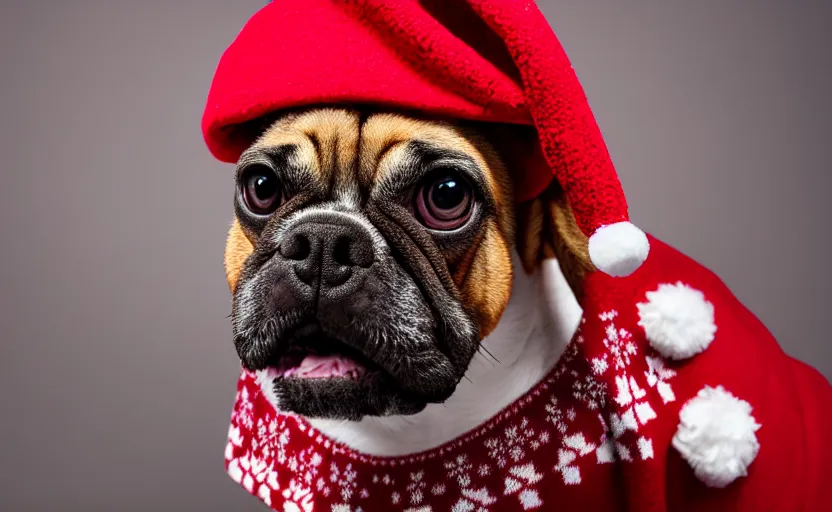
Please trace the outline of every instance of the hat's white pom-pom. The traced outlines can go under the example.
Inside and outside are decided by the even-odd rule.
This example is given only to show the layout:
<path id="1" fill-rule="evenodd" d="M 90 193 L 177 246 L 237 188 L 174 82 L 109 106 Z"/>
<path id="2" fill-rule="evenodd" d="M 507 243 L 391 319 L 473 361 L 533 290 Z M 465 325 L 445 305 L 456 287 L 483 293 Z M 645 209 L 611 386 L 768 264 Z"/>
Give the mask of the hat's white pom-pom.
<path id="1" fill-rule="evenodd" d="M 591 261 L 596 268 L 613 277 L 622 277 L 630 275 L 646 260 L 649 252 L 649 243 L 645 233 L 629 222 L 619 222 L 598 228 L 590 237 L 588 248 Z"/>
<path id="2" fill-rule="evenodd" d="M 751 414 L 751 407 L 749 403 L 735 397 L 721 386 L 713 387 L 705 386 L 697 395 L 684 405 L 680 412 L 680 424 L 672 440 L 673 446 L 691 466 L 696 476 L 708 486 L 721 488 L 726 486 L 738 478 L 747 475 L 747 469 L 757 455 L 760 447 L 755 433 L 760 427 Z"/>
<path id="3" fill-rule="evenodd" d="M 691 357 L 705 350 L 713 340 L 717 329 L 714 320 L 714 306 L 707 300 L 702 292 L 679 282 L 675 284 L 662 284 L 655 290 L 646 293 L 647 302 L 637 304 L 639 319 L 639 325 L 643 327 L 647 338 L 652 347 L 664 357 L 679 360 Z"/>

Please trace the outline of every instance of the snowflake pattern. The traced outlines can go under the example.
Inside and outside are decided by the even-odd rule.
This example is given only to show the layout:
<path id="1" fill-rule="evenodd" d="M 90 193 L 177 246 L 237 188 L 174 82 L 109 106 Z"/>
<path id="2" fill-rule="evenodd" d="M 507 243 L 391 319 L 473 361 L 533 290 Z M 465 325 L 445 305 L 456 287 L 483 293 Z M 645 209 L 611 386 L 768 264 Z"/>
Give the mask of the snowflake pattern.
<path id="1" fill-rule="evenodd" d="M 607 391 L 605 386 L 595 378 L 594 374 L 588 373 L 581 378 L 576 378 L 573 384 L 573 396 L 582 403 L 586 404 L 589 409 L 594 411 L 605 407 Z"/>
<path id="2" fill-rule="evenodd" d="M 600 320 L 607 322 L 603 344 L 608 350 L 604 355 L 592 361 L 593 374 L 597 376 L 605 374 L 610 365 L 604 364 L 608 357 L 615 361 L 614 369 L 619 371 L 614 373 L 615 390 L 610 394 L 621 412 L 611 412 L 609 416 L 610 424 L 608 428 L 604 419 L 600 417 L 605 429 L 609 431 L 609 440 L 604 442 L 604 454 L 598 458 L 606 460 L 613 451 L 620 461 L 631 462 L 637 457 L 644 461 L 653 457 L 653 439 L 643 433 L 633 441 L 634 436 L 639 434 L 645 425 L 659 416 L 650 401 L 652 396 L 648 394 L 647 388 L 655 388 L 663 405 L 676 400 L 669 380 L 676 375 L 675 371 L 667 368 L 663 360 L 657 356 L 645 355 L 644 360 L 648 368 L 643 374 L 643 381 L 628 373 L 627 369 L 630 364 L 630 356 L 636 356 L 638 351 L 629 332 L 624 329 L 616 329 L 613 321 L 618 315 L 615 310 L 600 315 Z M 629 443 L 623 438 L 630 438 Z"/>
<path id="3" fill-rule="evenodd" d="M 407 491 L 409 492 L 410 499 L 410 503 L 414 505 L 418 505 L 422 503 L 426 486 L 424 479 L 425 474 L 424 471 L 419 471 L 410 473 L 410 482 L 407 487 Z"/>
<path id="4" fill-rule="evenodd" d="M 282 464 L 286 462 L 287 458 L 287 453 L 286 449 L 290 439 L 290 431 L 286 426 L 285 418 L 276 418 L 266 422 L 261 418 L 257 420 L 257 434 L 252 440 L 252 447 L 256 450 L 262 446 L 262 456 L 267 459 L 273 456 L 277 463 Z"/>
<path id="5" fill-rule="evenodd" d="M 332 447 L 332 442 L 298 419 L 274 414 L 255 415 L 255 401 L 266 399 L 259 395 L 253 378 L 239 388 L 225 455 L 228 474 L 244 488 L 281 512 L 360 512 L 376 509 L 382 499 L 385 508 L 395 512 L 438 512 L 437 503 L 454 512 L 489 512 L 506 509 L 534 510 L 542 508 L 554 475 L 559 485 L 576 486 L 586 483 L 589 466 L 613 466 L 614 462 L 627 464 L 653 459 L 655 446 L 648 425 L 659 416 L 664 405 L 677 400 L 671 385 L 676 372 L 646 345 L 642 349 L 628 330 L 616 324 L 621 321 L 617 311 L 611 310 L 598 315 L 604 330 L 593 336 L 592 346 L 597 350 L 588 361 L 583 358 L 590 339 L 581 326 L 557 365 L 543 383 L 472 435 L 468 441 L 459 441 L 430 456 L 414 457 L 409 461 L 372 462 Z"/>
<path id="6" fill-rule="evenodd" d="M 238 415 L 240 426 L 246 429 L 250 429 L 253 428 L 254 422 L 254 401 L 250 395 L 249 389 L 247 387 L 243 387 L 237 392 L 236 403 L 240 404 L 240 409 Z"/>
<path id="7" fill-rule="evenodd" d="M 548 442 L 550 435 L 546 432 L 539 432 L 529 427 L 529 419 L 524 417 L 518 424 L 506 428 L 502 436 L 491 438 L 485 441 L 484 445 L 488 450 L 491 457 L 501 469 L 511 462 L 515 463 L 524 459 L 527 450 L 535 451 Z"/>
<path id="8" fill-rule="evenodd" d="M 236 482 L 240 484 L 247 490 L 252 493 L 256 494 L 268 504 L 271 502 L 271 492 L 279 489 L 279 485 L 277 481 L 277 473 L 268 462 L 252 455 L 247 455 L 233 460 L 229 464 L 228 472 L 229 476 Z"/>
<path id="9" fill-rule="evenodd" d="M 669 383 L 668 380 L 676 375 L 676 371 L 666 368 L 662 359 L 648 356 L 646 359 L 649 369 L 645 374 L 647 380 L 647 384 L 651 387 L 655 387 L 665 404 L 671 402 L 675 401 L 675 396 Z"/>
<path id="10" fill-rule="evenodd" d="M 625 369 L 630 365 L 632 360 L 637 353 L 637 347 L 632 335 L 628 330 L 616 327 L 615 320 L 618 315 L 617 311 L 613 310 L 599 314 L 600 321 L 606 322 L 603 344 L 606 349 L 606 353 L 602 357 L 593 358 L 592 363 L 592 369 L 595 374 L 603 374 L 609 367 L 611 363 L 615 370 Z"/>
<path id="11" fill-rule="evenodd" d="M 446 461 L 444 465 L 448 475 L 449 479 L 457 482 L 460 488 L 468 487 L 471 483 L 470 472 L 474 466 L 468 461 L 467 455 L 462 454 L 450 460 Z"/>
<path id="12" fill-rule="evenodd" d="M 283 508 L 284 512 L 312 512 L 314 508 L 313 492 L 308 488 L 293 482 L 284 490 L 282 494 L 285 500 L 283 504 Z"/>
<path id="13" fill-rule="evenodd" d="M 353 495 L 357 488 L 357 471 L 353 469 L 352 463 L 348 463 L 342 470 L 334 461 L 330 466 L 330 482 L 338 486 L 341 498 L 345 501 L 349 501 Z"/>
<path id="14" fill-rule="evenodd" d="M 557 397 L 553 395 L 549 398 L 549 402 L 545 406 L 546 416 L 546 420 L 552 424 L 558 433 L 563 434 L 568 429 L 568 425 L 567 421 L 569 416 L 568 412 L 559 407 Z"/>

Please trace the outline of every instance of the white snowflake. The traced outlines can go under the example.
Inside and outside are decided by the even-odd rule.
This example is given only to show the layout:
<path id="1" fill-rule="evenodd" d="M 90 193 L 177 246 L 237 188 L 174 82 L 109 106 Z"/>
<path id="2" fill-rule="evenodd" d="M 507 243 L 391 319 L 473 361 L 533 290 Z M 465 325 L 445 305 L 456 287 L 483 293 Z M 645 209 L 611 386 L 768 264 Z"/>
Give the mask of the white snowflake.
<path id="1" fill-rule="evenodd" d="M 349 501 L 353 494 L 357 489 L 357 471 L 353 469 L 352 464 L 348 463 L 342 471 L 334 461 L 330 467 L 330 481 L 339 487 L 341 498 L 345 501 Z"/>
<path id="2" fill-rule="evenodd" d="M 637 347 L 630 332 L 622 328 L 618 329 L 615 325 L 614 320 L 618 315 L 617 311 L 611 311 L 599 314 L 601 320 L 608 323 L 605 329 L 605 336 L 603 343 L 607 351 L 603 356 L 594 358 L 591 363 L 593 373 L 597 375 L 603 374 L 609 367 L 611 359 L 615 369 L 623 369 L 629 366 L 631 362 L 631 357 L 635 356 L 638 352 Z"/>
<path id="3" fill-rule="evenodd" d="M 410 473 L 410 482 L 407 487 L 407 490 L 410 494 L 410 501 L 412 505 L 420 505 L 424 497 L 424 491 L 426 487 L 426 483 L 424 480 L 424 471 L 420 471 L 415 473 Z"/>
<path id="4" fill-rule="evenodd" d="M 573 397 L 579 400 L 591 410 L 596 410 L 605 407 L 606 403 L 606 386 L 600 382 L 589 372 L 584 377 L 573 382 Z"/>
<path id="5" fill-rule="evenodd" d="M 548 402 L 545 406 L 545 410 L 547 413 L 546 420 L 554 425 L 558 432 L 563 433 L 567 431 L 568 427 L 564 411 L 559 407 L 557 397 L 553 395 L 549 398 Z"/>
<path id="6" fill-rule="evenodd" d="M 622 408 L 626 406 L 622 413 L 611 413 L 610 418 L 610 430 L 615 441 L 615 450 L 620 460 L 625 461 L 633 461 L 633 447 L 641 454 L 642 459 L 653 458 L 652 439 L 642 436 L 635 447 L 630 444 L 622 442 L 621 438 L 627 431 L 640 432 L 641 426 L 658 417 L 647 396 L 647 391 L 639 386 L 634 377 L 623 374 L 615 377 L 618 391 L 615 400 Z"/>
<path id="7" fill-rule="evenodd" d="M 622 369 L 628 366 L 631 362 L 630 357 L 635 355 L 637 352 L 636 346 L 632 339 L 631 333 L 623 328 L 616 330 L 614 325 L 609 325 L 606 330 L 606 336 L 604 343 L 615 363 L 616 369 Z"/>
<path id="8" fill-rule="evenodd" d="M 284 490 L 282 494 L 286 501 L 284 503 L 284 512 L 312 512 L 314 506 L 313 495 L 310 489 L 292 481 L 287 489 Z"/>
<path id="9" fill-rule="evenodd" d="M 236 401 L 239 405 L 236 411 L 234 419 L 241 425 L 247 429 L 252 429 L 254 425 L 254 406 L 250 399 L 248 390 L 246 387 L 242 387 L 242 389 L 238 392 Z"/>
<path id="10" fill-rule="evenodd" d="M 524 417 L 519 424 L 507 427 L 502 435 L 485 441 L 485 446 L 488 450 L 490 455 L 495 461 L 498 467 L 504 467 L 510 462 L 516 463 L 525 458 L 527 447 L 536 450 L 542 445 L 548 442 L 549 438 L 548 433 L 544 432 L 539 433 L 530 428 L 528 419 Z"/>
<path id="11" fill-rule="evenodd" d="M 665 404 L 675 401 L 676 397 L 670 385 L 667 380 L 675 376 L 676 372 L 674 370 L 666 368 L 662 359 L 648 356 L 646 359 L 649 369 L 645 374 L 649 386 L 656 388 L 660 396 Z"/>
<path id="12" fill-rule="evenodd" d="M 252 440 L 252 448 L 256 450 L 261 446 L 263 457 L 268 458 L 273 457 L 276 462 L 283 465 L 287 460 L 288 454 L 287 450 L 289 441 L 290 430 L 286 424 L 285 418 L 273 419 L 267 422 L 260 418 L 257 423 L 257 433 Z"/>
<path id="13" fill-rule="evenodd" d="M 259 458 L 254 456 L 250 452 L 236 459 L 232 459 L 229 463 L 228 470 L 228 475 L 236 482 L 240 484 L 247 490 L 258 495 L 267 505 L 271 505 L 271 492 L 279 490 L 279 484 L 277 480 L 277 474 L 267 462 Z"/>
<path id="14" fill-rule="evenodd" d="M 474 466 L 468 461 L 466 454 L 460 454 L 456 458 L 446 461 L 444 465 L 448 473 L 448 477 L 453 480 L 457 481 L 461 488 L 468 487 L 471 483 L 470 472 Z"/>
<path id="15" fill-rule="evenodd" d="M 642 436 L 638 441 L 638 447 L 642 460 L 652 459 L 654 455 L 652 440 Z"/>
<path id="16" fill-rule="evenodd" d="M 603 415 L 599 413 L 597 416 L 602 426 L 602 433 L 597 447 L 595 452 L 597 464 L 607 464 L 615 461 L 616 447 L 615 439 L 614 435 L 606 421 Z"/>
<path id="17" fill-rule="evenodd" d="M 307 448 L 292 457 L 288 458 L 288 466 L 295 476 L 295 478 L 299 478 L 307 485 L 312 485 L 319 473 L 319 469 L 322 463 L 322 456 L 311 448 Z M 319 492 L 325 492 L 328 494 L 329 490 L 322 478 L 318 478 L 317 487 Z"/>
<path id="18" fill-rule="evenodd" d="M 316 490 L 321 494 L 328 497 L 330 495 L 331 491 L 330 487 L 327 485 L 326 481 L 323 477 L 319 477 L 316 482 Z"/>
<path id="19" fill-rule="evenodd" d="M 601 375 L 606 372 L 609 366 L 606 356 L 602 357 L 597 357 L 592 359 L 592 369 L 593 373 L 597 375 Z"/>
<path id="20" fill-rule="evenodd" d="M 581 475 L 579 467 L 573 463 L 580 457 L 594 450 L 595 446 L 591 443 L 588 443 L 582 434 L 574 434 L 564 438 L 563 442 L 564 448 L 559 449 L 557 463 L 553 470 L 560 473 L 565 484 L 570 485 L 576 485 L 581 483 Z"/>
<path id="21" fill-rule="evenodd" d="M 504 482 L 505 486 L 504 495 L 510 495 L 517 494 L 521 505 L 525 511 L 535 509 L 542 505 L 542 501 L 539 496 L 538 491 L 533 487 L 544 477 L 536 469 L 533 463 L 529 463 L 524 465 L 518 465 L 510 468 L 509 473 Z"/>
<path id="22" fill-rule="evenodd" d="M 229 428 L 228 435 L 228 443 L 226 449 L 226 459 L 231 460 L 233 453 L 233 447 L 242 447 L 243 441 L 241 433 L 239 427 L 232 422 Z"/>
<path id="23" fill-rule="evenodd" d="M 451 512 L 488 512 L 487 506 L 496 503 L 497 499 L 491 495 L 486 487 L 476 489 L 462 489 L 462 498 L 452 507 Z"/>

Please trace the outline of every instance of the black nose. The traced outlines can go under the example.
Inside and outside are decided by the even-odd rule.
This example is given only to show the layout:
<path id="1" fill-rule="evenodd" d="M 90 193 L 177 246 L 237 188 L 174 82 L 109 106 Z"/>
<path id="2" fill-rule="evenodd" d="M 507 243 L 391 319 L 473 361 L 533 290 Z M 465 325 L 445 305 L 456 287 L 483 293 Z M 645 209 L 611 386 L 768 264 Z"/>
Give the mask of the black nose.
<path id="1" fill-rule="evenodd" d="M 307 220 L 300 220 L 284 234 L 278 252 L 291 266 L 299 282 L 295 285 L 309 287 L 320 286 L 322 297 L 351 288 L 350 284 L 358 284 L 366 270 L 372 266 L 374 259 L 373 241 L 368 229 L 357 220 L 338 214 L 327 215 L 323 213 Z"/>

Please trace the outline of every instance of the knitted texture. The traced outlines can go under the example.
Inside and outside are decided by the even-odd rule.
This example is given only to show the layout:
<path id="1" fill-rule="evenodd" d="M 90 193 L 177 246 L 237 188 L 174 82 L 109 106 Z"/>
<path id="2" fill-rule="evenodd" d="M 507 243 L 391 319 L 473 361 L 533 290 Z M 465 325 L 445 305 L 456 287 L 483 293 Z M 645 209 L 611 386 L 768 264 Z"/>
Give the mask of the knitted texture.
<path id="1" fill-rule="evenodd" d="M 620 280 L 595 272 L 587 278 L 583 321 L 566 351 L 551 372 L 528 393 L 479 428 L 446 445 L 418 454 L 402 457 L 375 457 L 361 454 L 327 438 L 302 419 L 277 412 L 254 375 L 244 371 L 240 378 L 226 453 L 228 475 L 276 511 L 452 511 L 597 510 L 665 511 L 670 510 L 780 511 L 832 509 L 832 493 L 825 477 L 832 450 L 826 439 L 832 416 L 832 388 L 818 372 L 785 355 L 766 329 L 711 272 L 651 236 L 652 255 L 634 275 Z M 739 442 L 755 437 L 760 447 L 744 475 L 722 487 L 707 487 L 673 446 L 673 438 L 680 426 L 680 411 L 710 385 L 740 399 L 760 428 L 746 430 Z M 663 358 L 650 344 L 639 322 L 639 307 L 655 289 L 680 282 L 700 292 L 714 309 L 715 335 L 708 349 L 684 362 Z"/>

